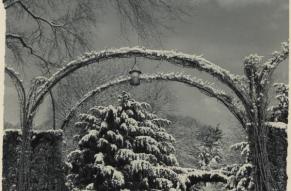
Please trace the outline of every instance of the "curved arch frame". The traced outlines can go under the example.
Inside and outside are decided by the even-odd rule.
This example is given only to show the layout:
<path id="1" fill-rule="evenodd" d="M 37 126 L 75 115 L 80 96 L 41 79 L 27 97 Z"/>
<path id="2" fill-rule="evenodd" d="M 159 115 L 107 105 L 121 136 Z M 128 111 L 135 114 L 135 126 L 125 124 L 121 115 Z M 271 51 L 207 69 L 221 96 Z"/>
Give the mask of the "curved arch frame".
<path id="1" fill-rule="evenodd" d="M 31 113 L 30 118 L 32 119 L 38 107 L 49 90 L 55 86 L 59 81 L 71 73 L 78 69 L 91 64 L 98 63 L 108 60 L 118 58 L 141 57 L 146 58 L 152 60 L 164 60 L 170 63 L 203 71 L 211 75 L 216 78 L 224 84 L 228 86 L 237 96 L 243 104 L 245 108 L 250 106 L 248 96 L 237 82 L 241 76 L 235 75 L 226 70 L 199 56 L 191 55 L 178 52 L 174 51 L 168 51 L 154 50 L 136 47 L 132 48 L 124 47 L 126 48 L 104 50 L 104 51 L 88 53 L 76 60 L 69 63 L 60 70 L 53 75 L 40 89 L 34 105 L 30 109 L 29 113 Z M 250 114 L 248 111 L 247 113 L 249 116 Z"/>
<path id="2" fill-rule="evenodd" d="M 13 82 L 17 92 L 18 96 L 19 103 L 20 107 L 20 122 L 23 129 L 25 121 L 26 115 L 26 101 L 27 103 L 26 97 L 26 93 L 25 89 L 21 80 L 18 76 L 18 72 L 17 74 L 12 68 L 6 67 L 5 68 L 5 73 L 10 77 Z"/>
<path id="3" fill-rule="evenodd" d="M 210 97 L 214 97 L 220 102 L 227 107 L 227 108 L 238 120 L 245 129 L 245 125 L 244 127 L 246 119 L 244 117 L 244 111 L 238 109 L 233 102 L 233 98 L 222 91 L 215 89 L 202 80 L 200 79 L 194 78 L 190 76 L 177 73 L 170 73 L 166 74 L 162 73 L 155 74 L 144 74 L 140 76 L 140 80 L 146 82 L 150 82 L 155 80 L 164 81 L 173 81 L 182 83 L 191 86 L 189 87 L 194 87 L 201 91 L 204 94 Z M 94 89 L 86 93 L 71 109 L 62 124 L 60 129 L 64 129 L 69 122 L 71 118 L 75 115 L 76 110 L 84 103 L 94 96 L 111 87 L 127 83 L 131 80 L 129 76 L 125 77 L 121 77 L 115 80 L 109 82 L 97 87 Z"/>

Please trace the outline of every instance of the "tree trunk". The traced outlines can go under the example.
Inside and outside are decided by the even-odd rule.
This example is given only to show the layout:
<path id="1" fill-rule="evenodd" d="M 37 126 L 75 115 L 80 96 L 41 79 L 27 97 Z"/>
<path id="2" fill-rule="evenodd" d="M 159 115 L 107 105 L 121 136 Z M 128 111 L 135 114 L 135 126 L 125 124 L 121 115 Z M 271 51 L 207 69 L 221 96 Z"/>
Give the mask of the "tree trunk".
<path id="1" fill-rule="evenodd" d="M 253 176 L 255 185 L 254 186 L 255 191 L 272 191 L 274 190 L 272 181 L 273 179 L 271 175 L 271 164 L 269 161 L 267 148 L 268 134 L 268 128 L 263 125 L 254 125 L 249 128 L 248 134 L 250 146 L 251 159 L 252 163 L 254 166 Z"/>

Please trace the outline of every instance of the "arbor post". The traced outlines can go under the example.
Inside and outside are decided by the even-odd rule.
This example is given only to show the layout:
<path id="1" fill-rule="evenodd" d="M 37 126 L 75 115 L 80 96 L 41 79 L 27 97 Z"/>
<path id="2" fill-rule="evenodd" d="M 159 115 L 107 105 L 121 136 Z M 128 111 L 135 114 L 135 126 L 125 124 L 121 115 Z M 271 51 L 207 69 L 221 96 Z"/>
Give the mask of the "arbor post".
<path id="1" fill-rule="evenodd" d="M 268 101 L 267 103 L 268 85 L 268 80 L 264 81 L 260 78 L 260 72 L 259 68 L 261 63 L 261 57 L 257 55 L 251 55 L 245 59 L 244 64 L 244 68 L 245 74 L 248 80 L 248 97 L 250 105 L 246 108 L 248 115 L 248 121 L 247 129 L 250 147 L 251 161 L 254 168 L 253 169 L 254 189 L 257 191 L 271 191 L 275 187 L 273 179 L 271 172 L 271 165 L 269 159 L 267 147 L 268 143 L 269 128 L 266 125 L 267 113 Z"/>
<path id="2" fill-rule="evenodd" d="M 267 143 L 267 138 L 266 127 L 264 126 L 260 126 L 254 125 L 249 127 L 248 134 L 250 147 L 251 161 L 253 165 L 253 181 L 255 185 L 252 189 L 256 191 L 271 191 L 273 186 L 271 172 L 271 166 L 268 158 Z"/>
<path id="3" fill-rule="evenodd" d="M 26 191 L 30 190 L 30 163 L 32 150 L 31 147 L 31 124 L 27 123 L 22 127 L 22 143 L 20 159 L 19 163 L 19 171 L 17 189 L 19 191 Z"/>

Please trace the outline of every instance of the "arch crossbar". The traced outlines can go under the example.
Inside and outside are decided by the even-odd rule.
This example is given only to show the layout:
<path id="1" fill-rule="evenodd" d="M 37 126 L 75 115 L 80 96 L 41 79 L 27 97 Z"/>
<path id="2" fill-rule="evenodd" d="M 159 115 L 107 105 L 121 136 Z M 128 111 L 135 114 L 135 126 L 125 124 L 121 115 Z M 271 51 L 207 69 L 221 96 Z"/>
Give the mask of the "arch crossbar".
<path id="1" fill-rule="evenodd" d="M 156 74 L 144 74 L 140 76 L 140 80 L 146 82 L 150 82 L 154 80 L 165 81 L 173 81 L 183 83 L 192 87 L 194 87 L 201 91 L 205 95 L 216 98 L 220 102 L 227 107 L 227 108 L 239 121 L 244 127 L 245 121 L 244 115 L 244 111 L 239 109 L 235 104 L 232 97 L 227 94 L 223 91 L 215 89 L 208 83 L 200 79 L 194 78 L 190 76 L 177 73 L 170 73 L 166 74 L 162 73 Z M 70 119 L 74 117 L 77 110 L 81 105 L 87 101 L 92 97 L 109 88 L 113 86 L 124 84 L 130 81 L 130 77 L 121 77 L 116 79 L 97 87 L 86 94 L 73 106 L 67 115 L 61 126 L 61 129 L 64 129 L 67 125 L 69 123 Z"/>

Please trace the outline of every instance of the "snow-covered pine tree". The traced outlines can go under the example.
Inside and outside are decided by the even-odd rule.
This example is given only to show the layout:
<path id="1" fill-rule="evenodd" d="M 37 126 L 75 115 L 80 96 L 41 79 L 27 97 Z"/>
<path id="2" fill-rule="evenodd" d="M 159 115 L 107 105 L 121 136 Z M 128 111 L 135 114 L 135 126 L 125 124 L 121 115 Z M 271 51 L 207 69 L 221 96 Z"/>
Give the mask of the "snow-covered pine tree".
<path id="1" fill-rule="evenodd" d="M 87 114 L 81 114 L 80 121 L 75 124 L 82 129 L 79 144 L 79 148 L 68 155 L 68 164 L 70 168 L 70 172 L 67 177 L 67 185 L 70 190 L 150 190 L 154 189 L 165 190 L 179 190 L 179 179 L 178 174 L 169 167 L 178 165 L 175 155 L 175 150 L 173 144 L 175 140 L 171 135 L 167 133 L 163 127 L 171 123 L 167 120 L 159 118 L 154 114 L 149 112 L 150 105 L 138 102 L 131 98 L 129 94 L 124 92 L 119 98 L 119 106 L 100 107 L 100 106 L 92 108 Z"/>
<path id="2" fill-rule="evenodd" d="M 205 170 L 209 170 L 214 169 L 219 167 L 219 163 L 221 162 L 222 158 L 222 150 L 221 143 L 222 135 L 222 131 L 219 127 L 219 123 L 215 128 L 211 126 L 206 126 L 198 133 L 196 137 L 201 143 L 199 147 L 200 152 L 198 156 L 200 167 L 201 169 Z"/>
<path id="3" fill-rule="evenodd" d="M 222 131 L 219 127 L 218 123 L 216 127 L 208 126 L 210 125 L 205 125 L 196 136 L 196 139 L 200 141 L 199 149 L 198 162 L 200 166 L 200 169 L 205 170 L 211 170 L 216 169 L 221 166 L 222 156 L 222 150 L 221 143 L 222 135 Z M 195 184 L 192 188 L 192 190 L 208 190 L 210 186 L 216 187 L 212 189 L 218 189 L 220 185 L 215 185 L 207 184 L 207 182 L 202 182 L 198 184 Z"/>

